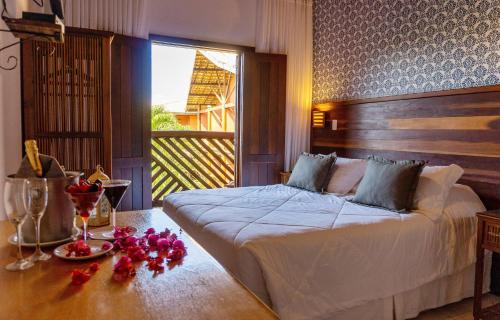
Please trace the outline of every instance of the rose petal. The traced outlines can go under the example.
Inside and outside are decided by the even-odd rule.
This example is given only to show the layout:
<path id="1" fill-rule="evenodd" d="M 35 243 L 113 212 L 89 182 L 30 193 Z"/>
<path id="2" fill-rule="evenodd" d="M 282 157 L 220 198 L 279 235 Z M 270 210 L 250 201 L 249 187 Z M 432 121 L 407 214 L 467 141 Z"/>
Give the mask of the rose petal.
<path id="1" fill-rule="evenodd" d="M 178 261 L 182 259 L 186 254 L 186 251 L 181 249 L 174 249 L 168 253 L 167 258 L 170 261 Z"/>
<path id="2" fill-rule="evenodd" d="M 175 240 L 172 244 L 172 248 L 175 249 L 181 249 L 185 251 L 185 246 L 183 241 L 181 240 Z"/>
<path id="3" fill-rule="evenodd" d="M 159 238 L 156 245 L 158 251 L 168 251 L 170 247 L 170 243 L 167 239 L 163 238 Z"/>
<path id="4" fill-rule="evenodd" d="M 155 234 L 150 234 L 148 237 L 148 244 L 151 246 L 156 246 L 157 244 L 158 239 L 160 239 L 159 235 Z"/>
<path id="5" fill-rule="evenodd" d="M 137 246 L 132 246 L 127 249 L 127 253 L 128 257 L 130 257 L 132 261 L 144 261 L 146 258 L 146 254 L 144 250 L 141 247 Z"/>
<path id="6" fill-rule="evenodd" d="M 96 272 L 99 270 L 100 265 L 97 263 L 92 263 L 89 267 L 89 269 L 90 271 L 95 273 Z"/>
<path id="7" fill-rule="evenodd" d="M 90 274 L 78 269 L 74 269 L 71 274 L 72 281 L 70 282 L 74 285 L 81 285 L 86 282 L 90 279 Z"/>

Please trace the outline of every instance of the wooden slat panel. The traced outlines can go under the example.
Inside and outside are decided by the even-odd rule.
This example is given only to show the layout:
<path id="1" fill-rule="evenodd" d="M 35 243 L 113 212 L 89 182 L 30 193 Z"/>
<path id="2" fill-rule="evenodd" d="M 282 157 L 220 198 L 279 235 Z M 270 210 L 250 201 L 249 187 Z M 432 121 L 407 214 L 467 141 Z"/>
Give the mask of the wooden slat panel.
<path id="1" fill-rule="evenodd" d="M 94 32 L 90 31 L 83 33 L 74 28 L 67 28 L 64 44 L 52 44 L 36 41 L 27 41 L 22 45 L 23 64 L 22 69 L 23 103 L 23 139 L 33 138 L 38 141 L 40 152 L 56 157 L 67 170 L 83 171 L 86 176 L 94 171 L 97 164 L 102 165 L 107 172 L 111 172 L 111 147 L 109 70 L 111 33 Z"/>
<path id="2" fill-rule="evenodd" d="M 223 157 L 219 154 L 217 154 L 217 151 L 212 148 L 210 143 L 208 141 L 204 141 L 204 139 L 199 139 L 194 143 L 198 143 L 206 150 L 213 161 L 218 163 L 224 167 L 227 170 L 233 173 L 234 173 L 234 168 L 233 168 L 228 164 L 226 162 Z"/>
<path id="3" fill-rule="evenodd" d="M 427 159 L 431 164 L 440 165 L 455 163 L 465 168 L 465 174 L 461 182 L 472 186 L 490 208 L 500 207 L 500 176 L 498 172 L 500 165 L 500 85 L 480 88 L 473 88 L 422 94 L 351 101 L 336 101 L 316 105 L 312 109 L 326 112 L 326 127 L 321 129 L 315 128 L 311 130 L 311 151 L 324 153 L 335 151 L 341 156 L 364 158 L 371 154 L 379 155 L 394 159 Z M 335 131 L 329 129 L 331 120 L 337 120 L 339 130 Z"/>
<path id="4" fill-rule="evenodd" d="M 178 139 L 165 139 L 164 141 L 168 144 L 172 153 L 171 154 L 175 157 L 174 149 L 179 155 L 179 158 L 176 158 L 179 162 L 187 165 L 186 167 L 188 171 L 198 179 L 202 184 L 208 188 L 210 188 L 219 184 L 211 177 L 210 173 L 206 173 L 197 163 L 196 159 L 192 159 L 189 155 L 184 152 L 182 148 L 177 146 L 178 142 Z"/>
<path id="5" fill-rule="evenodd" d="M 204 154 L 207 158 L 206 160 L 210 162 L 212 168 L 224 175 L 226 179 L 224 180 L 228 181 L 232 181 L 232 180 L 234 176 L 234 170 L 224 162 L 223 161 L 222 159 L 216 158 L 206 153 L 205 149 L 200 146 L 195 139 L 190 138 L 186 139 L 192 144 L 190 145 L 196 149 L 196 150 L 202 154 Z"/>
<path id="6" fill-rule="evenodd" d="M 171 156 L 168 148 L 166 148 L 165 144 L 161 143 L 156 143 L 161 146 L 161 149 L 154 144 L 152 144 L 152 150 L 154 151 L 153 155 L 153 159 L 158 162 L 158 161 L 162 161 L 170 167 L 168 171 L 177 176 L 182 178 L 187 186 L 191 189 L 196 189 L 203 188 L 203 185 L 200 184 L 191 177 L 189 172 L 186 170 L 185 165 L 179 164 L 177 159 Z"/>
<path id="7" fill-rule="evenodd" d="M 196 148 L 192 146 L 188 146 L 182 139 L 176 139 L 175 141 L 185 150 L 191 154 L 195 161 L 199 163 L 204 166 L 205 170 L 210 170 L 210 173 L 214 175 L 214 177 L 220 181 L 213 184 L 218 186 L 221 182 L 224 183 L 225 179 L 220 175 L 218 171 L 218 167 L 214 166 L 207 162 L 204 156 L 200 153 L 196 152 Z M 211 178 L 209 174 L 208 176 Z"/>
<path id="8" fill-rule="evenodd" d="M 234 133 L 178 131 L 152 132 L 152 164 L 154 172 L 152 181 L 153 201 L 155 205 L 161 204 L 162 198 L 167 194 L 181 190 L 204 188 L 218 188 L 223 187 L 234 180 L 234 154 L 229 153 L 234 149 Z"/>

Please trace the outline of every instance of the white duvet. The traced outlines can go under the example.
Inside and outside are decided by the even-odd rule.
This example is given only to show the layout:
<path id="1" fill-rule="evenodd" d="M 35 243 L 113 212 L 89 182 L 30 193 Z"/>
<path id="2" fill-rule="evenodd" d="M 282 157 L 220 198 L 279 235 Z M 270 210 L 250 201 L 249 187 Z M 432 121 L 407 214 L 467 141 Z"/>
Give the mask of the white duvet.
<path id="1" fill-rule="evenodd" d="M 475 222 L 473 215 L 465 217 L 459 232 L 455 222 L 446 214 L 434 222 L 421 213 L 403 214 L 353 204 L 339 197 L 308 192 L 281 185 L 272 186 L 188 191 L 168 195 L 164 201 L 164 210 L 170 216 L 214 256 L 223 265 L 275 310 L 282 319 L 320 319 L 331 318 L 336 312 L 354 307 L 375 299 L 389 297 L 462 270 L 474 262 Z"/>

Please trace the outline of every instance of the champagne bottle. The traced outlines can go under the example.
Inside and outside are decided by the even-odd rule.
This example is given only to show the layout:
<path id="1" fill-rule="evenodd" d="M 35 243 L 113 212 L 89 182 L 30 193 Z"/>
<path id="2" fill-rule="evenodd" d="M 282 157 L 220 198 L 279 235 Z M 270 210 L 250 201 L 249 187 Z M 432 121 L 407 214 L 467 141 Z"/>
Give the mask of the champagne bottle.
<path id="1" fill-rule="evenodd" d="M 96 206 L 94 215 L 93 213 L 88 221 L 89 226 L 97 227 L 106 225 L 110 224 L 110 217 L 111 207 L 109 201 L 104 195 L 99 201 Z M 97 180 L 103 181 L 111 179 L 104 172 L 102 166 L 98 165 L 94 174 L 91 175 L 88 179 L 89 182 L 94 182 Z"/>
<path id="2" fill-rule="evenodd" d="M 38 177 L 42 177 L 43 175 L 43 170 L 39 155 L 37 144 L 35 140 L 26 140 L 25 143 L 25 151 L 28 158 L 30 164 L 35 173 Z"/>

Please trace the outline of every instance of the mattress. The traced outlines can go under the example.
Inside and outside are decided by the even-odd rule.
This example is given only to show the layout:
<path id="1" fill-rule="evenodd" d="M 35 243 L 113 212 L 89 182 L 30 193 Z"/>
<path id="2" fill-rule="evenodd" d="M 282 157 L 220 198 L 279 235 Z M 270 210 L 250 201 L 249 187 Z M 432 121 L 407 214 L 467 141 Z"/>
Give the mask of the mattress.
<path id="1" fill-rule="evenodd" d="M 462 271 L 474 263 L 475 219 L 473 214 L 461 215 L 457 218 L 448 213 L 436 222 L 419 213 L 401 214 L 386 210 L 357 205 L 335 195 L 314 193 L 280 185 L 270 186 L 188 191 L 172 194 L 164 198 L 164 211 L 244 284 L 279 314 L 282 319 L 323 319 L 374 300 L 388 298 Z"/>

